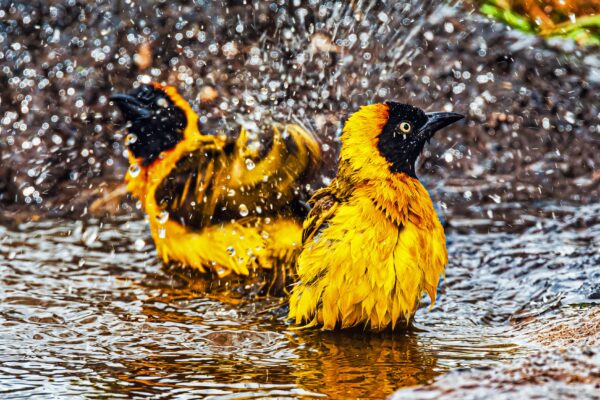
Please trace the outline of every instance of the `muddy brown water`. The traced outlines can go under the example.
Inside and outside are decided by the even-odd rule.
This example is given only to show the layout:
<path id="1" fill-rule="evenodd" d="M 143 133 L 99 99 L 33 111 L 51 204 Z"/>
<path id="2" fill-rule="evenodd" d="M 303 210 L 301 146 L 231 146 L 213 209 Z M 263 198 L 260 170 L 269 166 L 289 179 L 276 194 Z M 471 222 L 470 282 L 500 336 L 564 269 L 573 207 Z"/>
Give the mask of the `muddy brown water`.
<path id="1" fill-rule="evenodd" d="M 564 309 L 573 310 L 596 303 L 600 295 L 600 256 L 597 250 L 600 240 L 600 207 L 548 203 L 534 207 L 536 215 L 520 212 L 520 217 L 530 222 L 516 230 L 489 232 L 484 221 L 469 230 L 458 217 L 447 221 L 450 259 L 446 280 L 440 288 L 438 302 L 430 312 L 425 307 L 417 313 L 415 327 L 408 333 L 367 334 L 361 331 L 327 333 L 295 330 L 286 324 L 284 311 L 267 311 L 278 303 L 273 300 L 249 301 L 239 305 L 208 298 L 164 273 L 157 259 L 144 221 L 123 219 L 110 222 L 51 220 L 0 228 L 0 388 L 2 398 L 43 397 L 169 397 L 252 398 L 279 397 L 382 398 L 404 387 L 430 383 L 452 371 L 483 367 L 494 367 L 526 356 L 539 347 L 531 340 L 539 324 L 528 327 L 527 319 L 545 320 Z M 508 203 L 504 210 L 515 209 Z"/>

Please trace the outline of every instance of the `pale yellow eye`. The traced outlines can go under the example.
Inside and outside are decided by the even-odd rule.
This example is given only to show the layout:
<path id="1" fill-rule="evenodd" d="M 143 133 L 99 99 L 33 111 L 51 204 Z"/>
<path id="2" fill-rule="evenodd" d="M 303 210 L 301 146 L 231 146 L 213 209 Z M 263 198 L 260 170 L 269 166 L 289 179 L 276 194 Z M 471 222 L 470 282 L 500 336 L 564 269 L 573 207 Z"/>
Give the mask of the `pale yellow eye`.
<path id="1" fill-rule="evenodd" d="M 399 128 L 401 132 L 405 133 L 409 133 L 411 131 L 412 127 L 410 123 L 405 121 L 404 121 L 399 124 Z"/>

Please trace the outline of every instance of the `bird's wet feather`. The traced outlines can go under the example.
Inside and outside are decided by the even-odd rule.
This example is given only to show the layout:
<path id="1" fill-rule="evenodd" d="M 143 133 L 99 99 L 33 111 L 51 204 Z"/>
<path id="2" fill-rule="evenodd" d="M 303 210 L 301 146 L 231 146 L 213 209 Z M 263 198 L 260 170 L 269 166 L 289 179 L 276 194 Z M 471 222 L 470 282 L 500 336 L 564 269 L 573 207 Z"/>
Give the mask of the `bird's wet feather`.
<path id="1" fill-rule="evenodd" d="M 186 122 L 182 140 L 172 147 L 164 150 L 149 165 L 130 151 L 129 164 L 137 166 L 135 174 L 127 173 L 128 191 L 140 200 L 149 218 L 150 229 L 160 258 L 166 263 L 175 263 L 204 272 L 210 272 L 222 277 L 234 274 L 247 276 L 258 270 L 285 271 L 277 274 L 272 283 L 274 292 L 280 292 L 293 275 L 294 262 L 299 251 L 301 242 L 301 221 L 304 216 L 294 204 L 298 199 L 298 188 L 304 175 L 318 165 L 320 158 L 320 147 L 314 136 L 298 125 L 273 124 L 270 132 L 263 132 L 269 139 L 268 151 L 258 152 L 251 144 L 244 128 L 232 146 L 226 137 L 202 134 L 198 126 L 198 116 L 173 87 L 155 84 L 154 89 L 164 93 L 172 105 L 185 114 Z M 254 167 L 247 168 L 249 159 Z M 282 282 L 281 274 L 287 276 Z"/>
<path id="2" fill-rule="evenodd" d="M 388 125 L 390 108 L 388 104 L 377 104 L 364 107 L 348 119 L 343 132 L 338 174 L 328 187 L 317 192 L 311 201 L 313 208 L 304 224 L 303 248 L 298 260 L 298 282 L 294 287 L 290 300 L 289 317 L 300 325 L 312 326 L 319 325 L 324 329 L 345 328 L 361 325 L 374 330 L 394 328 L 401 322 L 408 323 L 418 307 L 423 294 L 427 293 L 434 304 L 438 283 L 447 262 L 445 235 L 427 191 L 415 177 L 399 171 L 378 145 L 381 131 Z M 400 115 L 398 122 L 407 119 Z"/>

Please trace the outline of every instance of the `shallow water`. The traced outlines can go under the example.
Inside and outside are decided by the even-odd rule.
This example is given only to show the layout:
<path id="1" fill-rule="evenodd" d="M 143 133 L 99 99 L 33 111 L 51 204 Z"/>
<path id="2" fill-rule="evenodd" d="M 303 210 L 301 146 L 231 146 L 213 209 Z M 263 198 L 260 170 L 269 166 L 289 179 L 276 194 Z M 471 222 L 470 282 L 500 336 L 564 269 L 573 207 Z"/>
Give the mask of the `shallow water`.
<path id="1" fill-rule="evenodd" d="M 327 333 L 294 330 L 284 322 L 284 310 L 270 311 L 278 302 L 265 300 L 234 305 L 211 299 L 161 272 L 144 221 L 118 221 L 107 223 L 56 220 L 23 224 L 14 228 L 0 227 L 0 349 L 0 392 L 3 398 L 43 395 L 101 397 L 107 394 L 126 397 L 168 396 L 228 398 L 329 396 L 335 398 L 359 397 L 381 398 L 400 388 L 429 382 L 449 370 L 493 365 L 527 353 L 532 347 L 527 341 L 528 327 L 514 328 L 522 318 L 550 314 L 561 304 L 593 303 L 598 294 L 589 282 L 599 282 L 600 271 L 598 206 L 570 208 L 563 206 L 561 217 L 538 218 L 521 236 L 510 232 L 483 233 L 465 232 L 451 226 L 462 226 L 459 219 L 449 220 L 448 239 L 451 259 L 446 281 L 440 289 L 438 302 L 432 311 L 419 310 L 414 329 L 408 333 L 365 334 L 361 332 Z"/>
<path id="2" fill-rule="evenodd" d="M 285 322 L 285 310 L 269 311 L 278 301 L 223 303 L 162 272 L 143 220 L 86 221 L 56 220 L 0 228 L 0 398 L 44 397 L 205 397 L 221 398 L 282 397 L 381 398 L 403 387 L 435 381 L 451 370 L 502 365 L 538 349 L 537 332 L 580 318 L 579 309 L 600 302 L 600 206 L 581 206 L 555 201 L 536 204 L 533 199 L 560 198 L 580 202 L 598 200 L 598 71 L 596 50 L 579 48 L 568 42 L 552 44 L 505 28 L 451 2 L 303 2 L 280 7 L 274 2 L 183 2 L 147 1 L 136 7 L 120 7 L 112 1 L 0 1 L 1 128 L 0 133 L 0 219 L 5 219 L 4 204 L 38 204 L 53 215 L 76 215 L 86 209 L 93 197 L 121 179 L 127 167 L 115 112 L 108 99 L 111 93 L 129 90 L 134 82 L 153 80 L 173 83 L 206 120 L 206 131 L 227 131 L 235 117 L 254 123 L 269 119 L 298 120 L 317 131 L 327 147 L 322 173 L 313 187 L 321 186 L 335 168 L 338 123 L 363 104 L 391 99 L 409 99 L 432 110 L 456 110 L 469 118 L 431 144 L 423 158 L 426 169 L 439 176 L 427 185 L 451 208 L 439 207 L 447 226 L 450 263 L 434 309 L 418 311 L 414 330 L 403 334 L 326 333 L 293 330 Z M 143 68 L 136 60 L 145 46 L 150 44 L 152 64 Z M 203 89 L 212 89 L 219 96 L 213 101 L 197 100 Z M 481 398 L 498 394 L 482 388 Z M 38 211 L 31 207 L 25 218 Z"/>

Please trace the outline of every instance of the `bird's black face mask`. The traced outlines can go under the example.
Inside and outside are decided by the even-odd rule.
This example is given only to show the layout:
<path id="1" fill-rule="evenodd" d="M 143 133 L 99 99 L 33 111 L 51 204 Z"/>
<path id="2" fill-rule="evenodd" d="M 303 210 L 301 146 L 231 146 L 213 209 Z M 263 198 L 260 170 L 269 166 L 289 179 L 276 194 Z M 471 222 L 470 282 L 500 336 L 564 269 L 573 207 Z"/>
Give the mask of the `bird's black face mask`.
<path id="1" fill-rule="evenodd" d="M 459 113 L 441 112 L 425 113 L 422 109 L 405 104 L 390 102 L 385 102 L 389 109 L 388 121 L 379 136 L 378 148 L 383 157 L 391 163 L 390 171 L 395 173 L 402 172 L 412 177 L 416 177 L 415 170 L 415 163 L 424 146 L 431 138 L 436 131 L 463 118 Z"/>
<path id="2" fill-rule="evenodd" d="M 184 111 L 177 107 L 163 90 L 148 85 L 143 85 L 128 94 L 115 94 L 109 99 L 119 107 L 125 118 L 130 124 L 128 130 L 131 136 L 127 144 L 129 149 L 136 158 L 142 158 L 142 165 L 149 165 L 164 151 L 172 148 L 183 138 L 183 134 L 187 121 Z"/>

